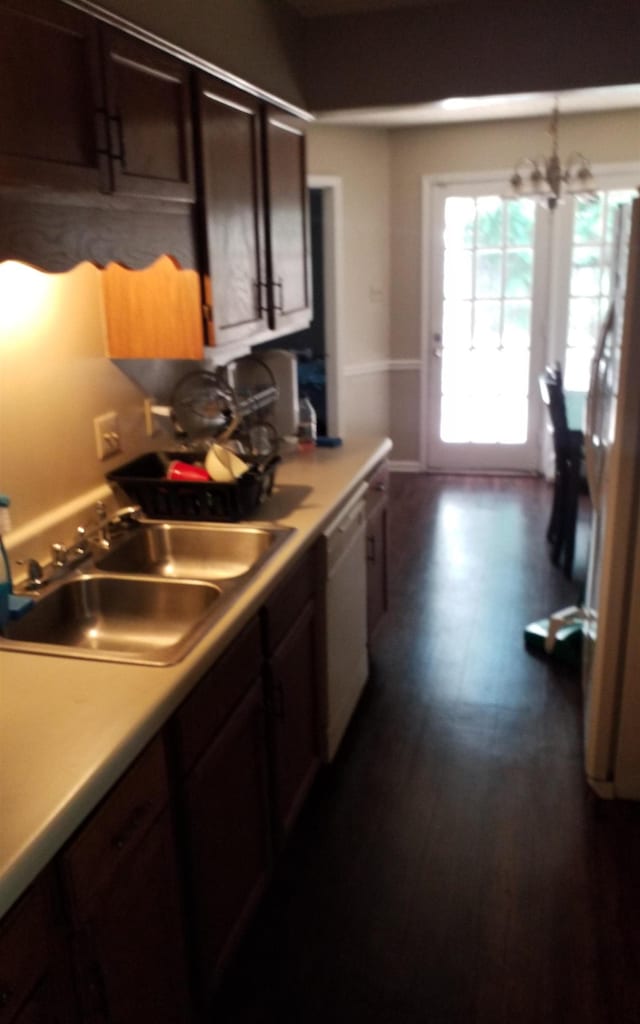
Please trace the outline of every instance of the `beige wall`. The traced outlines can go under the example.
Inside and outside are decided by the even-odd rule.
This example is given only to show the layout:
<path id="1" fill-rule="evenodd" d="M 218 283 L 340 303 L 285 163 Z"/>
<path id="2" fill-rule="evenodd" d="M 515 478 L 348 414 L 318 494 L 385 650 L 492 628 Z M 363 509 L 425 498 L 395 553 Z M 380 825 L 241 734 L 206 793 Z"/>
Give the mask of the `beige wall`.
<path id="1" fill-rule="evenodd" d="M 143 415 L 143 391 L 104 355 L 104 321 L 99 270 L 85 262 L 66 274 L 45 274 L 17 263 L 0 263 L 0 477 L 3 491 L 10 495 L 13 531 L 104 483 L 104 474 L 114 463 L 98 461 L 92 420 L 95 416 L 112 410 L 118 413 L 125 454 L 134 455 L 146 443 Z M 46 549 L 27 553 L 37 558 L 46 553 Z M 51 540 L 69 541 L 71 537 L 53 536 Z"/>
<path id="2" fill-rule="evenodd" d="M 283 99 L 302 107 L 306 106 L 300 86 L 296 64 L 301 52 L 299 19 L 280 4 L 269 0 L 191 0 L 187 3 L 174 0 L 103 0 L 102 7 L 241 78 Z"/>
<path id="3" fill-rule="evenodd" d="M 348 370 L 374 363 L 381 363 L 378 369 L 363 376 L 345 375 L 341 381 L 341 429 L 346 433 L 360 432 L 371 426 L 379 432 L 387 429 L 387 412 L 386 362 L 389 354 L 390 223 L 389 218 L 390 184 L 389 146 L 388 133 L 382 130 L 340 128 L 315 124 L 308 126 L 308 175 L 337 177 L 341 180 L 343 204 L 343 245 L 340 290 L 342 301 L 340 364 Z"/>
<path id="4" fill-rule="evenodd" d="M 549 152 L 548 119 L 526 119 L 518 121 L 490 122 L 397 130 L 390 133 L 391 169 L 391 353 L 392 359 L 420 359 L 421 350 L 422 200 L 422 178 L 428 175 L 476 175 L 486 172 L 505 171 L 505 180 L 519 157 Z M 562 117 L 560 124 L 561 156 L 578 149 L 588 155 L 594 165 L 635 163 L 640 180 L 640 110 Z M 393 386 L 392 411 L 403 409 L 402 458 L 417 460 L 419 451 L 420 393 L 408 374 L 400 373 Z M 406 426 L 408 420 L 415 424 L 414 444 L 410 447 Z"/>
<path id="5" fill-rule="evenodd" d="M 402 463 L 416 463 L 419 457 L 418 438 L 420 407 L 420 392 L 421 380 L 419 372 L 408 370 L 395 370 L 390 374 L 389 387 L 389 412 L 393 444 L 393 460 Z"/>

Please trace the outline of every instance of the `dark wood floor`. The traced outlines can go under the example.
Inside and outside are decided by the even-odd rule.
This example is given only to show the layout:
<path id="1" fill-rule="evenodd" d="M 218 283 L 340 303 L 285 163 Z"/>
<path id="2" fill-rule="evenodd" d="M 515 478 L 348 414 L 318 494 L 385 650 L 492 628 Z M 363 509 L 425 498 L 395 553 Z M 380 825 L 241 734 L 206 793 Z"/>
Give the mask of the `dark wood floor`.
<path id="1" fill-rule="evenodd" d="M 633 1024 L 640 1021 L 640 804 L 603 803 L 591 795 L 582 776 L 581 689 L 577 673 L 524 652 L 523 625 L 577 599 L 586 558 L 586 527 L 580 526 L 574 584 L 548 563 L 544 539 L 550 496 L 545 484 L 532 480 L 396 476 L 392 479 L 391 607 L 374 645 L 372 679 L 335 764 L 323 774 L 299 822 L 274 882 L 222 991 L 216 1022 L 239 1024 L 292 1021 L 301 1024 L 541 1024 Z"/>

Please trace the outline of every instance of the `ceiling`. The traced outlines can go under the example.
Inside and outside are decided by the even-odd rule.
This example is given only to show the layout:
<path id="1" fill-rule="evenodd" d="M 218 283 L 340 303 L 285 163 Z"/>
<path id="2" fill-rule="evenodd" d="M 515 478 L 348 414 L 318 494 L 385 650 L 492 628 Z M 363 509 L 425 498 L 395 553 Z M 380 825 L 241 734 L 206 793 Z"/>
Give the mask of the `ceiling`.
<path id="1" fill-rule="evenodd" d="M 386 128 L 397 128 L 421 125 L 508 119 L 549 115 L 556 100 L 561 114 L 594 112 L 618 109 L 640 108 L 640 83 L 600 88 L 590 88 L 553 93 L 549 92 L 475 97 L 453 97 L 435 102 L 396 107 L 333 110 L 325 113 L 321 110 L 314 110 L 317 119 L 323 122 L 348 126 L 364 126 Z M 462 2 L 460 0 L 285 0 L 301 15 L 308 19 L 349 14 L 365 15 L 376 11 L 435 6 Z M 487 0 L 464 0 L 465 4 L 479 5 Z"/>
<path id="2" fill-rule="evenodd" d="M 459 2 L 459 0 L 287 0 L 290 6 L 296 9 L 302 15 L 306 17 L 319 17 L 324 16 L 357 13 L 369 13 L 375 10 L 395 9 L 408 7 L 431 6 L 441 3 Z"/>
<path id="3" fill-rule="evenodd" d="M 317 119 L 322 122 L 342 125 L 396 128 L 421 125 L 508 119 L 550 115 L 556 100 L 561 114 L 582 113 L 620 109 L 640 109 L 640 83 L 566 91 L 557 93 L 549 92 L 463 98 L 451 98 L 431 103 L 396 107 L 373 108 L 333 111 L 329 113 L 316 112 Z M 320 0 L 297 0 L 301 2 L 320 2 Z"/>

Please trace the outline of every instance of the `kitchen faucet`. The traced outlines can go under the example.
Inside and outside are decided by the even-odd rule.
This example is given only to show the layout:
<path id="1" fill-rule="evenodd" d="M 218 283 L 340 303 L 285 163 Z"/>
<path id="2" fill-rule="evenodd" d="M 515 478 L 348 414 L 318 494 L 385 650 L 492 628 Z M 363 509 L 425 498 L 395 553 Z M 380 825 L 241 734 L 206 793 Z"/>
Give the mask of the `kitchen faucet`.
<path id="1" fill-rule="evenodd" d="M 109 549 L 111 544 L 109 518 L 106 509 L 105 501 L 100 500 L 96 504 L 95 509 L 98 522 L 98 533 L 97 542 L 99 546 L 105 549 Z"/>

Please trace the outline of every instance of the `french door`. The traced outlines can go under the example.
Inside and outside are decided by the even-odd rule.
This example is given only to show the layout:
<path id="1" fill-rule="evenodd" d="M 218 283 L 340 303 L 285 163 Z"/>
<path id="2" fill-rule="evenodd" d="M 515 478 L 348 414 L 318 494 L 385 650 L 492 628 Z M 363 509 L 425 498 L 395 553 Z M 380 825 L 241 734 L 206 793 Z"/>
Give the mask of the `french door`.
<path id="1" fill-rule="evenodd" d="M 430 352 L 428 361 L 429 391 L 428 414 L 428 466 L 433 469 L 464 471 L 533 471 L 537 468 L 540 407 L 536 378 L 543 368 L 546 350 L 546 296 L 549 274 L 548 214 L 528 198 L 503 198 L 499 184 L 434 187 Z"/>

